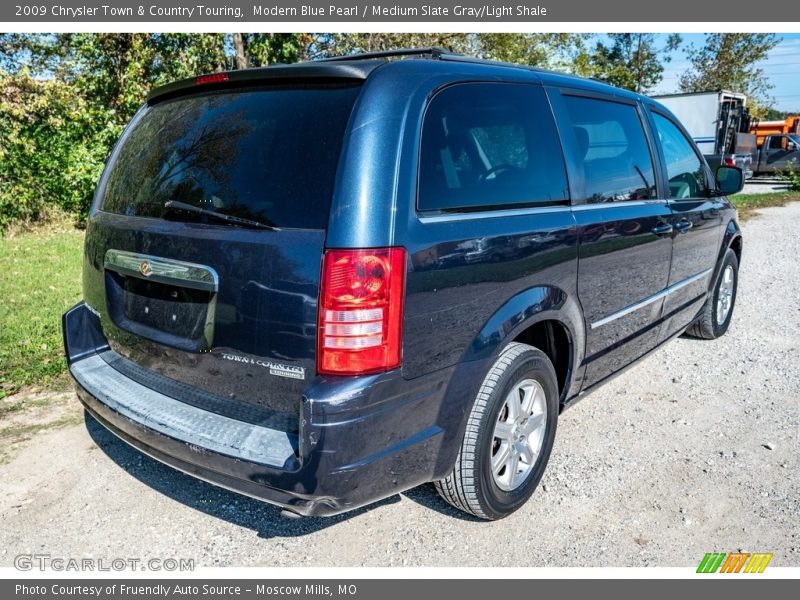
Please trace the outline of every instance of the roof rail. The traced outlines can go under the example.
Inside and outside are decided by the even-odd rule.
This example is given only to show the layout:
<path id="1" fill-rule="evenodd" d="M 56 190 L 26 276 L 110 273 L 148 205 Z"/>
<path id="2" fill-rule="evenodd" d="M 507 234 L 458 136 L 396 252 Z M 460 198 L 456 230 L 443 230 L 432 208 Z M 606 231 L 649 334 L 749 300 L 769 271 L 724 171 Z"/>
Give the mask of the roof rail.
<path id="1" fill-rule="evenodd" d="M 426 47 L 422 48 L 397 49 L 382 51 L 368 52 L 313 60 L 312 62 L 330 62 L 349 61 L 370 60 L 394 57 L 415 56 L 444 61 L 448 61 L 511 67 L 526 70 L 543 72 L 548 70 L 537 67 L 521 64 L 475 57 L 455 52 L 451 50 L 439 47 Z"/>
<path id="2" fill-rule="evenodd" d="M 318 59 L 313 62 L 331 62 L 346 61 L 367 60 L 396 57 L 413 56 L 428 57 L 432 59 L 439 59 L 446 54 L 452 54 L 449 50 L 437 47 L 429 47 L 425 48 L 418 48 L 387 50 L 362 53 Z"/>

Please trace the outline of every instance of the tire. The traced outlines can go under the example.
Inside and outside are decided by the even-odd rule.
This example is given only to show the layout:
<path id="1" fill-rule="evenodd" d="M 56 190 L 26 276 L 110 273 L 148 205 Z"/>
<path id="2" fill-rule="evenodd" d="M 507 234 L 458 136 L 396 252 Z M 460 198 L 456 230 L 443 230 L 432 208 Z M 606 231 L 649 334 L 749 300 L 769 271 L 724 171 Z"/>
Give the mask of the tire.
<path id="1" fill-rule="evenodd" d="M 519 343 L 512 343 L 503 351 L 486 376 L 469 415 L 464 438 L 452 473 L 435 484 L 437 491 L 448 503 L 465 512 L 486 520 L 497 520 L 509 515 L 518 509 L 529 499 L 544 473 L 553 445 L 558 418 L 559 396 L 556 374 L 548 357 L 541 350 Z M 492 462 L 497 465 L 493 473 Z"/>
<path id="2" fill-rule="evenodd" d="M 724 256 L 714 284 L 713 291 L 707 299 L 696 321 L 688 328 L 687 333 L 692 336 L 703 339 L 715 339 L 725 334 L 729 327 L 733 313 L 738 289 L 738 273 L 739 263 L 734 250 L 728 249 Z"/>

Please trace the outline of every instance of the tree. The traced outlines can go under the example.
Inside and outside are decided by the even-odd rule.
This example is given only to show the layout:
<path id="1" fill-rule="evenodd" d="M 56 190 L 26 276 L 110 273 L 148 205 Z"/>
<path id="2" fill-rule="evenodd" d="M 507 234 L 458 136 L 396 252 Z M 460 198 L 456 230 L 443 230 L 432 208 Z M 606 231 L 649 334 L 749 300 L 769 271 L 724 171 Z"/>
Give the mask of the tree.
<path id="1" fill-rule="evenodd" d="M 770 83 L 763 70 L 755 65 L 767 58 L 769 52 L 780 40 L 773 34 L 731 33 L 710 33 L 701 47 L 691 47 L 687 53 L 693 67 L 680 77 L 680 89 L 684 92 L 696 92 L 726 89 L 735 92 L 745 93 L 755 106 L 750 112 L 757 115 L 775 102 L 769 92 L 774 86 Z"/>
<path id="2" fill-rule="evenodd" d="M 764 108 L 759 116 L 760 120 L 783 120 L 790 116 L 794 116 L 800 114 L 800 109 L 792 110 L 785 111 L 770 107 L 771 108 Z"/>
<path id="3" fill-rule="evenodd" d="M 308 49 L 315 39 L 311 34 L 293 33 L 244 33 L 237 35 L 242 35 L 242 44 L 248 66 L 253 67 L 265 66 L 276 63 L 291 64 L 308 58 Z M 236 45 L 234 36 L 234 46 Z"/>
<path id="4" fill-rule="evenodd" d="M 476 53 L 483 58 L 547 68 L 574 71 L 573 65 L 576 57 L 584 48 L 584 42 L 589 37 L 583 34 L 561 33 L 482 33 L 476 34 L 477 42 Z"/>
<path id="5" fill-rule="evenodd" d="M 229 68 L 229 62 L 226 47 L 227 34 L 218 33 L 207 33 L 203 34 L 187 33 L 173 33 L 153 36 L 152 42 L 156 49 L 157 60 L 163 65 L 154 83 L 158 85 L 165 83 L 171 79 L 194 76 L 198 74 L 222 71 Z"/>
<path id="6" fill-rule="evenodd" d="M 348 34 L 334 33 L 316 35 L 313 42 L 310 46 L 308 58 L 323 58 L 333 56 L 339 56 L 363 52 L 372 52 L 392 50 L 400 48 L 416 48 L 439 47 L 457 52 L 467 51 L 469 34 L 459 33 L 434 34 L 422 33 L 364 33 Z"/>
<path id="7" fill-rule="evenodd" d="M 0 232 L 13 221 L 33 221 L 53 213 L 55 207 L 74 214 L 80 214 L 87 209 L 107 152 L 107 145 L 101 136 L 95 135 L 96 127 L 84 101 L 75 94 L 71 86 L 58 80 L 38 80 L 24 72 L 13 75 L 0 73 Z"/>
<path id="8" fill-rule="evenodd" d="M 676 49 L 682 41 L 679 34 L 668 35 L 665 48 L 661 51 L 656 48 L 656 34 L 648 33 L 620 33 L 608 35 L 612 43 L 608 45 L 602 42 L 598 42 L 589 62 L 589 70 L 594 70 L 592 74 L 605 80 L 614 85 L 640 93 L 646 93 L 653 89 L 663 78 L 664 64 L 672 60 L 668 53 Z"/>

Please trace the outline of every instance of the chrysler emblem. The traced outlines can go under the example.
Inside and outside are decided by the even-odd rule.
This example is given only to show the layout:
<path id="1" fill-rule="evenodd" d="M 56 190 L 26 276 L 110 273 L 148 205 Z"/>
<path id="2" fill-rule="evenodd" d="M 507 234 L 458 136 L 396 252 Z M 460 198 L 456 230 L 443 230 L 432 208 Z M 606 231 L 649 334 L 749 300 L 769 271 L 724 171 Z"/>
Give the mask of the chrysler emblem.
<path id="1" fill-rule="evenodd" d="M 140 273 L 146 277 L 149 277 L 152 273 L 152 269 L 149 261 L 145 260 L 140 263 L 139 268 Z"/>

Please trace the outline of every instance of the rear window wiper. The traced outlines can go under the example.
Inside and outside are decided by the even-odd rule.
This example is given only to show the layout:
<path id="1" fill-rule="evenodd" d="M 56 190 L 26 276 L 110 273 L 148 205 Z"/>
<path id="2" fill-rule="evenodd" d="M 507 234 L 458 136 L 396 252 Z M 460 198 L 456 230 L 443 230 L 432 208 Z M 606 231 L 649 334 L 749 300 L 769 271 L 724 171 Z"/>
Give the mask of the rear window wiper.
<path id="1" fill-rule="evenodd" d="M 200 214 L 228 222 L 245 226 L 260 228 L 276 231 L 279 227 L 253 220 L 217 212 L 179 201 L 170 200 L 164 203 L 164 207 L 170 209 L 180 210 L 193 213 Z"/>

